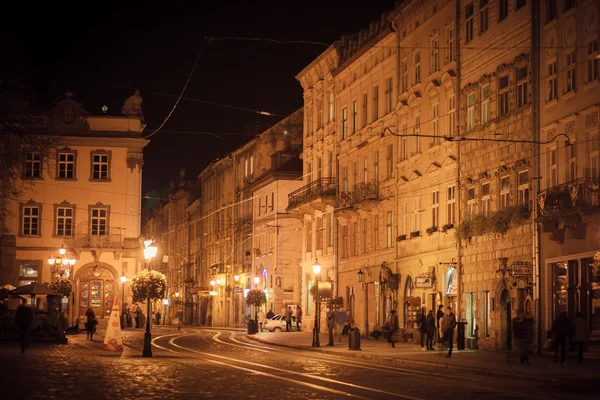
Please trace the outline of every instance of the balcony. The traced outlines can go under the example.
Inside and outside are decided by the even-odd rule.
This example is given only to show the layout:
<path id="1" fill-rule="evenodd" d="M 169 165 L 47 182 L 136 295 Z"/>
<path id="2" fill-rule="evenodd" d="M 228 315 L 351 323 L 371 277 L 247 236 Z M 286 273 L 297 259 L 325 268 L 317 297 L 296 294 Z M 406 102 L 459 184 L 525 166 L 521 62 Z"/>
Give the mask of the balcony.
<path id="1" fill-rule="evenodd" d="M 87 249 L 91 248 L 106 249 L 118 249 L 122 248 L 122 243 L 123 237 L 119 232 L 118 234 L 97 235 L 85 234 L 77 234 L 73 239 L 73 248 L 80 248 Z"/>
<path id="2" fill-rule="evenodd" d="M 571 214 L 580 212 L 600 206 L 600 178 L 578 178 L 576 180 L 555 186 L 542 191 L 538 196 L 539 212 L 539 218 L 545 220 L 559 218 Z"/>
<path id="3" fill-rule="evenodd" d="M 338 201 L 338 207 L 345 207 L 356 206 L 363 203 L 368 202 L 375 201 L 379 200 L 379 187 L 378 183 L 374 182 L 368 182 L 366 183 L 359 183 L 354 186 L 354 190 L 350 192 L 341 192 Z"/>
<path id="4" fill-rule="evenodd" d="M 326 177 L 328 178 L 320 178 L 304 186 L 288 195 L 288 211 L 296 210 L 302 213 L 310 213 L 312 209 L 318 209 L 324 212 L 326 204 L 327 205 L 335 206 L 336 178 Z"/>

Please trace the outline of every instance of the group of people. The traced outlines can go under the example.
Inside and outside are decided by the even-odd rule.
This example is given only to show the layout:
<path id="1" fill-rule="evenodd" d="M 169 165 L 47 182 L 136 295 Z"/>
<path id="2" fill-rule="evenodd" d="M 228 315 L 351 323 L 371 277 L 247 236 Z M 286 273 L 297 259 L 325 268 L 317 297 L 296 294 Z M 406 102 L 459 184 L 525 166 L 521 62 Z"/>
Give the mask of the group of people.
<path id="1" fill-rule="evenodd" d="M 133 328 L 138 328 L 143 327 L 145 320 L 145 316 L 142 311 L 137 302 L 136 304 L 129 306 L 125 303 L 122 312 L 122 328 L 124 329 L 128 327 Z"/>
<path id="2" fill-rule="evenodd" d="M 589 327 L 587 321 L 581 312 L 578 311 L 573 321 L 566 312 L 561 312 L 554 321 L 551 333 L 552 333 L 551 346 L 555 354 L 555 361 L 563 364 L 571 342 L 575 345 L 577 349 L 579 362 L 583 362 L 583 351 L 589 339 Z M 560 359 L 559 356 L 559 347 L 560 349 Z"/>

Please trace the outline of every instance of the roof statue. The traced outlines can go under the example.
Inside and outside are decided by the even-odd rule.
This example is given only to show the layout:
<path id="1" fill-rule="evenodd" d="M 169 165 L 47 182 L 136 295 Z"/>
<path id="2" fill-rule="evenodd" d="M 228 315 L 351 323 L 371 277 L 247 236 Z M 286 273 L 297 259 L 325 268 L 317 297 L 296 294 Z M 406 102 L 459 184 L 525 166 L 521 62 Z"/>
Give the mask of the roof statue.
<path id="1" fill-rule="evenodd" d="M 122 114 L 126 116 L 133 116 L 141 118 L 143 121 L 144 117 L 143 112 L 141 106 L 143 100 L 140 94 L 139 90 L 136 89 L 133 95 L 126 99 L 122 107 Z"/>

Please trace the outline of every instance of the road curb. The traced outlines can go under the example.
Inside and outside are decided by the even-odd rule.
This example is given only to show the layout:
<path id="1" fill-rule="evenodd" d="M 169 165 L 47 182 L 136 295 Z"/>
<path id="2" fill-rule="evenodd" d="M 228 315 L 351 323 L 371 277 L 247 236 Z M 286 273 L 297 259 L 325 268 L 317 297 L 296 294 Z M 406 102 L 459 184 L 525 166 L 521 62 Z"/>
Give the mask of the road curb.
<path id="1" fill-rule="evenodd" d="M 246 334 L 245 336 L 250 340 L 269 345 L 298 350 L 312 351 L 327 354 L 332 354 L 347 358 L 359 358 L 371 361 L 375 360 L 396 365 L 411 366 L 422 366 L 439 370 L 450 370 L 469 373 L 484 376 L 507 378 L 530 382 L 543 383 L 559 383 L 567 381 L 572 382 L 574 378 L 573 376 L 566 377 L 546 376 L 537 376 L 521 373 L 514 373 L 486 368 L 473 367 L 443 364 L 429 361 L 415 360 L 403 358 L 384 356 L 370 354 L 359 351 L 350 351 L 347 353 L 342 353 L 334 352 L 319 348 L 312 348 L 301 346 L 277 343 L 254 337 Z"/>

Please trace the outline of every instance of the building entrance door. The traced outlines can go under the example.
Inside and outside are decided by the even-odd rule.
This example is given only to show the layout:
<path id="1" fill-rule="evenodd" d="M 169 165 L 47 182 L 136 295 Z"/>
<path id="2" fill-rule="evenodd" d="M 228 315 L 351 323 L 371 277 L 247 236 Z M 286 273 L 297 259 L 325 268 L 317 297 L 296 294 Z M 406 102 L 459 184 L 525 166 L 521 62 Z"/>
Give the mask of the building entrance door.
<path id="1" fill-rule="evenodd" d="M 78 316 L 84 316 L 89 307 L 93 310 L 97 318 L 104 318 L 110 316 L 112 305 L 114 298 L 114 276 L 108 269 L 101 267 L 96 266 L 83 271 L 78 277 L 79 282 L 78 291 L 78 299 L 79 305 Z"/>

